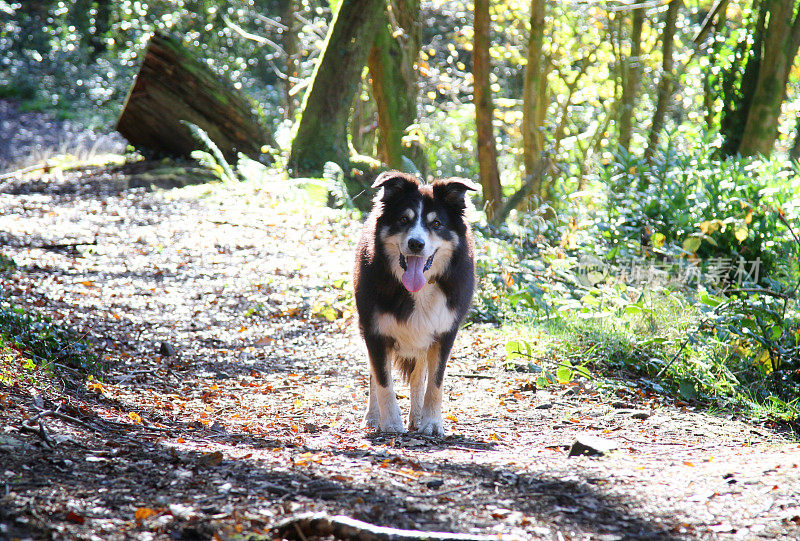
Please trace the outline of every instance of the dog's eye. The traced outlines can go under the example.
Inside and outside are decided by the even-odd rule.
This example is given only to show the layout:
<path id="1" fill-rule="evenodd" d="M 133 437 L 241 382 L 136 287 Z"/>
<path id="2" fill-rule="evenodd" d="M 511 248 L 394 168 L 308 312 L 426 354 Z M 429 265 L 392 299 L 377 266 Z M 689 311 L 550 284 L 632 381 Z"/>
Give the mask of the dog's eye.
<path id="1" fill-rule="evenodd" d="M 410 219 L 406 216 L 402 216 L 399 220 L 399 224 L 401 225 L 405 225 L 409 223 Z"/>
<path id="2" fill-rule="evenodd" d="M 438 228 L 442 225 L 440 221 L 435 219 L 429 224 L 434 228 Z"/>

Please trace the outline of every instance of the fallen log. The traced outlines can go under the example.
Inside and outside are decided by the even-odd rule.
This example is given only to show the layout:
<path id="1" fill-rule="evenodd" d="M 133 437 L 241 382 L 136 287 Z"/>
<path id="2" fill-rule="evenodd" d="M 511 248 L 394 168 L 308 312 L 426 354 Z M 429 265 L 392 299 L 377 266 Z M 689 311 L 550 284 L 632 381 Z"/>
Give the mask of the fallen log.
<path id="1" fill-rule="evenodd" d="M 135 148 L 161 155 L 188 157 L 194 149 L 206 150 L 194 137 L 183 121 L 196 125 L 207 133 L 211 140 L 218 146 L 226 160 L 235 163 L 239 151 L 256 161 L 269 156 L 262 153 L 262 146 L 271 142 L 267 133 L 261 125 L 248 99 L 183 47 L 178 39 L 157 33 L 149 41 L 142 64 L 126 100 L 116 128 Z"/>
<path id="2" fill-rule="evenodd" d="M 325 513 L 303 513 L 283 520 L 273 526 L 270 531 L 289 539 L 304 539 L 308 536 L 332 536 L 336 539 L 364 541 L 519 541 L 519 537 L 500 534 L 488 535 L 479 535 L 456 533 L 415 530 L 408 530 L 378 526 L 341 515 L 332 516 Z"/>

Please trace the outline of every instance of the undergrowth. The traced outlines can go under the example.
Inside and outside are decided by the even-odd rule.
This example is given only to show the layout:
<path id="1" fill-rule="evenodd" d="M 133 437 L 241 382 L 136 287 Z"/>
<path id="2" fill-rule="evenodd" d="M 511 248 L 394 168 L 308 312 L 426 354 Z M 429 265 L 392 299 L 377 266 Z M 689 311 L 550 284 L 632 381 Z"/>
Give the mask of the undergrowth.
<path id="1" fill-rule="evenodd" d="M 501 228 L 478 227 L 477 252 L 478 293 L 471 316 L 473 321 L 495 322 L 509 329 L 507 369 L 535 373 L 540 387 L 577 378 L 634 378 L 640 385 L 687 402 L 733 411 L 753 419 L 785 422 L 794 427 L 800 420 L 800 315 L 798 301 L 800 241 L 797 236 L 798 200 L 798 170 L 779 160 L 715 159 L 713 146 L 704 141 L 679 156 L 669 146 L 652 165 L 622 153 L 596 172 L 588 189 L 578 196 L 565 197 L 556 218 L 547 222 L 530 215 L 517 215 Z"/>
<path id="2" fill-rule="evenodd" d="M 89 352 L 87 344 L 70 330 L 54 323 L 48 318 L 25 310 L 12 304 L 0 295 L 0 383 L 10 385 L 22 383 L 27 384 L 37 384 L 42 379 L 56 374 L 65 367 L 75 369 L 84 374 L 99 374 L 102 368 L 96 356 Z"/>

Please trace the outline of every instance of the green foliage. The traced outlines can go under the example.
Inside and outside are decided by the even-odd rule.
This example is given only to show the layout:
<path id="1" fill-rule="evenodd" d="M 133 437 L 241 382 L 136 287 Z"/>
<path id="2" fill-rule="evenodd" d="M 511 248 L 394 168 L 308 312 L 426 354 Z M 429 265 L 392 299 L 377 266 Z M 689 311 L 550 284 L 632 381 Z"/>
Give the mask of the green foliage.
<path id="1" fill-rule="evenodd" d="M 78 338 L 69 330 L 53 323 L 47 318 L 22 310 L 0 297 L 0 354 L 6 362 L 16 357 L 22 357 L 24 368 L 32 370 L 34 366 L 50 371 L 57 371 L 57 365 L 62 365 L 89 373 L 95 373 L 101 369 L 98 359 L 89 352 L 87 344 Z"/>
<path id="2" fill-rule="evenodd" d="M 218 147 L 205 131 L 196 125 L 185 121 L 180 121 L 190 129 L 194 137 L 199 141 L 203 143 L 210 152 L 200 150 L 196 150 L 191 153 L 191 157 L 197 160 L 202 165 L 210 169 L 223 183 L 228 184 L 234 183 L 238 181 L 238 177 L 231 167 Z"/>
<path id="3" fill-rule="evenodd" d="M 593 176 L 589 189 L 562 206 L 556 219 L 544 224 L 525 213 L 497 229 L 477 228 L 477 273 L 481 289 L 472 314 L 472 319 L 523 326 L 531 339 L 514 339 L 507 345 L 507 363 L 511 369 L 537 373 L 538 386 L 571 379 L 580 366 L 594 377 L 614 374 L 637 378 L 639 384 L 686 400 L 747 411 L 752 416 L 795 421 L 800 418 L 800 317 L 798 306 L 800 243 L 792 226 L 800 215 L 797 193 L 798 171 L 777 160 L 717 160 L 713 144 L 700 140 L 690 151 L 674 152 L 670 143 L 651 165 L 621 151 Z M 739 272 L 743 261 L 761 260 L 760 273 Z M 735 261 L 725 272 L 714 272 L 715 261 Z"/>
<path id="4" fill-rule="evenodd" d="M 780 160 L 761 161 L 749 159 L 717 159 L 712 141 L 701 140 L 688 151 L 677 152 L 671 139 L 652 165 L 620 149 L 611 161 L 598 171 L 595 182 L 607 188 L 605 204 L 595 221 L 607 250 L 618 248 L 619 255 L 628 257 L 646 252 L 701 261 L 706 266 L 712 262 L 760 262 L 761 277 L 780 271 L 782 256 L 792 245 L 787 226 L 780 214 L 794 206 L 797 172 L 789 169 Z"/>
<path id="5" fill-rule="evenodd" d="M 275 126 L 281 121 L 281 81 L 274 67 L 283 64 L 281 42 L 281 25 L 274 22 L 265 25 L 264 17 L 280 18 L 279 3 L 264 3 L 257 0 L 234 1 L 184 0 L 165 2 L 126 0 L 110 3 L 110 11 L 105 15 L 89 0 L 80 2 L 12 3 L 12 13 L 3 15 L 0 32 L 0 94 L 15 95 L 30 103 L 29 107 L 60 111 L 65 115 L 77 112 L 81 121 L 94 126 L 110 124 L 116 116 L 131 86 L 149 35 L 156 31 L 176 34 L 217 72 L 225 75 L 263 105 L 262 113 L 268 125 Z M 297 26 L 298 42 L 310 47 L 299 59 L 300 77 L 310 74 L 324 35 L 325 22 L 330 15 L 328 4 L 305 0 L 296 7 L 306 22 Z M 259 43 L 242 36 L 241 31 L 271 39 L 269 44 Z"/>
<path id="6" fill-rule="evenodd" d="M 2 253 L 0 253 L 0 272 L 9 272 L 15 270 L 17 266 L 14 260 Z"/>

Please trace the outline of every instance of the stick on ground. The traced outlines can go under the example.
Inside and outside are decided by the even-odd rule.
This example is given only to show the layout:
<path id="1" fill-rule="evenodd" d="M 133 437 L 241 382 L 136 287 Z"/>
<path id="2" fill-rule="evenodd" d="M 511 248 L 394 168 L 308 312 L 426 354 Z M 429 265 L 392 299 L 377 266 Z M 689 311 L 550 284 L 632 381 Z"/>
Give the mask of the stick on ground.
<path id="1" fill-rule="evenodd" d="M 409 530 L 378 526 L 340 515 L 331 516 L 325 513 L 305 513 L 290 517 L 278 523 L 273 527 L 272 531 L 283 536 L 290 536 L 296 533 L 301 537 L 316 536 L 327 536 L 332 535 L 337 539 L 360 541 L 496 541 L 517 541 L 518 538 L 505 535 L 475 535 L 471 534 Z"/>

